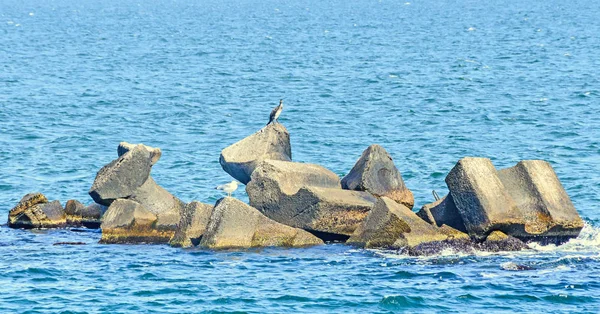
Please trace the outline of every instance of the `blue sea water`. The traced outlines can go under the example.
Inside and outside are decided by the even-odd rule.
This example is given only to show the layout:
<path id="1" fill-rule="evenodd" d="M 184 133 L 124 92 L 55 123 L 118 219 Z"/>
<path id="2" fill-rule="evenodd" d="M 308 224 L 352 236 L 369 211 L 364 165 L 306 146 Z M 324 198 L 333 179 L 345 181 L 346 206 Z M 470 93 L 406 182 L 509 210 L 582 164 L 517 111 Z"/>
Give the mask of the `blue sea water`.
<path id="1" fill-rule="evenodd" d="M 580 237 L 562 246 L 533 246 L 529 252 L 463 255 L 449 251 L 437 257 L 409 257 L 386 251 L 360 250 L 337 244 L 304 249 L 268 249 L 239 252 L 216 252 L 151 245 L 99 245 L 100 233 L 63 230 L 29 231 L 0 228 L 0 313 L 101 313 L 333 312 L 364 313 L 416 312 L 600 313 L 600 92 L 600 6 L 593 0 L 478 1 L 474 0 L 255 1 L 251 0 L 159 1 L 0 0 L 0 217 L 7 217 L 8 211 L 26 192 L 43 191 L 50 199 L 92 201 L 87 194 L 97 170 L 115 158 L 119 141 L 140 142 L 163 149 L 163 156 L 153 169 L 154 180 L 183 200 L 213 203 L 222 196 L 213 186 L 231 180 L 217 162 L 220 150 L 262 127 L 280 97 L 286 105 L 280 121 L 290 130 L 294 160 L 322 164 L 343 177 L 366 147 L 374 142 L 386 147 L 416 199 L 416 209 L 432 200 L 431 191 L 446 194 L 445 175 L 462 156 L 490 157 L 498 168 L 510 166 L 522 159 L 548 159 L 587 224 Z M 52 246 L 59 241 L 85 241 L 85 246 Z M 242 187 L 233 196 L 247 201 Z"/>

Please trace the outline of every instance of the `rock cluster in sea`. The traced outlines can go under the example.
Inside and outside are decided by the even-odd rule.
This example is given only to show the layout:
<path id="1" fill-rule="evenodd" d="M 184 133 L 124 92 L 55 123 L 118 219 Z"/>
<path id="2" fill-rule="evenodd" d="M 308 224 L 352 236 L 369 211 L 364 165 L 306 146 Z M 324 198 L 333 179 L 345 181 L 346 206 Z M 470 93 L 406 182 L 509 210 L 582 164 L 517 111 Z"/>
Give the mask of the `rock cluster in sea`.
<path id="1" fill-rule="evenodd" d="M 365 248 L 392 249 L 415 255 L 434 254 L 448 248 L 460 251 L 480 250 L 495 251 L 526 249 L 526 242 L 561 243 L 578 236 L 584 224 L 549 163 L 539 160 L 524 160 L 510 168 L 497 170 L 488 158 L 461 158 L 445 179 L 450 194 L 432 203 L 425 205 L 416 213 L 412 211 L 414 200 L 391 156 L 380 145 L 371 145 L 365 150 L 349 173 L 341 180 L 336 174 L 320 165 L 292 161 L 289 131 L 282 125 L 275 122 L 223 150 L 220 157 L 222 168 L 235 179 L 245 184 L 250 204 L 228 197 L 222 198 L 214 205 L 193 201 L 186 204 L 156 183 L 151 175 L 152 166 L 161 158 L 161 150 L 141 144 L 120 143 L 117 150 L 119 157 L 100 169 L 89 192 L 95 203 L 87 207 L 75 200 L 68 201 L 64 209 L 58 200 L 50 202 L 40 193 L 27 194 L 9 213 L 9 226 L 15 228 L 45 228 L 82 227 L 102 229 L 101 243 L 137 243 L 168 244 L 178 247 L 202 247 L 210 249 L 239 249 L 270 246 L 301 247 L 321 244 L 334 241 Z"/>

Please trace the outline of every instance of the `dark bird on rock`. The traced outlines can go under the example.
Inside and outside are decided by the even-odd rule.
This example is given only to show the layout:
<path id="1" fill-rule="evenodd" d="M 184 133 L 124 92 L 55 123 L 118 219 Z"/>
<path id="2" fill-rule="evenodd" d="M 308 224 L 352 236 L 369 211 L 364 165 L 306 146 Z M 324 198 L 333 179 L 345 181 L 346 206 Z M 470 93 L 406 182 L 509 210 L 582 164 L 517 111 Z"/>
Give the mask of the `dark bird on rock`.
<path id="1" fill-rule="evenodd" d="M 278 106 L 274 108 L 270 114 L 270 118 L 268 123 L 266 124 L 268 125 L 274 122 L 277 122 L 278 124 L 278 119 L 282 111 L 283 107 L 283 100 L 281 99 Z"/>

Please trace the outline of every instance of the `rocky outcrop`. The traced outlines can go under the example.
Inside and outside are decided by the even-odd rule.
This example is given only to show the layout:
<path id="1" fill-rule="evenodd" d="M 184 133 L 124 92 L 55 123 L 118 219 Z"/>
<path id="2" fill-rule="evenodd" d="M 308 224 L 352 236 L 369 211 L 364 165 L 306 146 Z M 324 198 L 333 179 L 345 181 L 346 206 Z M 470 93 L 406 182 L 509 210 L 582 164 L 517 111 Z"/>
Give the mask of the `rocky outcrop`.
<path id="1" fill-rule="evenodd" d="M 552 168 L 546 161 L 523 161 L 510 168 L 497 171 L 489 159 L 468 157 L 460 160 L 447 176 L 446 181 L 454 204 L 470 236 L 482 241 L 493 231 L 501 231 L 506 234 L 527 241 L 535 241 L 559 243 L 577 236 L 583 226 L 583 222 L 579 216 Z M 433 207 L 429 209 L 430 215 L 424 209 L 421 217 L 429 216 L 428 221 L 441 219 L 449 215 L 434 215 Z M 451 208 L 446 204 L 445 209 Z M 438 214 L 444 210 L 439 209 Z"/>
<path id="2" fill-rule="evenodd" d="M 107 209 L 107 207 L 102 205 L 97 204 L 93 204 L 86 207 L 83 204 L 76 200 L 68 200 L 65 206 L 66 221 L 69 226 L 78 227 L 82 226 L 88 228 L 92 229 L 96 229 L 100 228 L 101 220 L 104 213 Z"/>
<path id="3" fill-rule="evenodd" d="M 54 228 L 63 227 L 67 224 L 65 212 L 59 201 L 48 202 L 47 198 L 42 193 L 31 193 L 24 196 L 16 206 L 9 211 L 8 226 L 12 228 L 21 228 L 30 229 L 34 228 L 38 229 L 43 228 Z"/>
<path id="4" fill-rule="evenodd" d="M 218 201 L 213 210 L 207 229 L 201 239 L 200 246 L 212 249 L 234 249 L 275 246 L 298 247 L 316 245 L 324 243 L 319 239 L 306 231 L 297 228 L 293 228 L 276 222 L 268 218 L 262 214 L 256 209 L 236 199 L 230 197 L 226 197 Z"/>
<path id="5" fill-rule="evenodd" d="M 251 180 L 251 175 L 257 166 L 264 160 L 274 160 L 291 161 L 292 157 L 289 133 L 285 127 L 278 123 L 268 125 L 260 130 L 256 133 L 224 149 L 221 153 L 219 161 L 223 169 L 234 178 L 243 183 L 246 184 Z"/>
<path id="6" fill-rule="evenodd" d="M 409 252 L 419 250 L 420 246 L 432 244 L 440 244 L 449 237 L 436 228 L 424 221 L 408 208 L 386 197 L 381 197 L 376 203 L 374 207 L 365 220 L 349 239 L 347 243 L 366 248 L 374 248 L 403 249 Z"/>
<path id="7" fill-rule="evenodd" d="M 543 242 L 562 242 L 570 238 L 574 238 L 578 236 L 584 224 L 550 164 L 541 160 L 525 160 L 510 168 L 499 170 L 498 175 L 508 193 L 515 202 L 521 213 L 521 217 L 524 222 L 528 240 L 533 240 Z"/>
<path id="8" fill-rule="evenodd" d="M 385 196 L 411 209 L 413 208 L 414 202 L 413 194 L 406 186 L 400 173 L 396 167 L 391 157 L 384 148 L 378 145 L 370 145 L 362 154 L 348 175 L 343 178 L 341 182 L 343 189 L 351 190 L 364 191 L 368 192 L 376 196 Z"/>
<path id="9" fill-rule="evenodd" d="M 201 203 L 196 201 L 194 201 L 187 204 L 184 208 L 179 222 L 173 238 L 169 242 L 172 247 L 190 247 L 198 245 L 202 237 L 205 232 L 211 215 L 213 210 L 213 205 Z"/>
<path id="10" fill-rule="evenodd" d="M 104 215 L 103 220 L 101 225 L 102 231 L 101 243 L 167 243 L 175 233 L 172 229 L 162 227 L 158 225 L 158 217 L 139 203 L 131 200 L 121 199 L 112 202 L 112 203 Z"/>
<path id="11" fill-rule="evenodd" d="M 430 224 L 440 227 L 444 225 L 448 226 L 463 232 L 467 232 L 463 220 L 454 203 L 450 194 L 435 202 L 424 205 L 417 213 L 418 216 Z"/>
<path id="12" fill-rule="evenodd" d="M 342 190 L 338 176 L 332 172 L 318 165 L 269 160 L 264 162 L 252 173 L 252 179 L 245 189 L 250 199 L 250 205 L 256 208 L 268 217 L 276 221 L 293 227 L 300 228 L 310 231 L 327 240 L 346 240 L 364 219 L 377 199 L 367 192 Z"/>
<path id="13" fill-rule="evenodd" d="M 157 217 L 156 227 L 169 228 L 174 231 L 180 219 L 180 213 L 185 204 L 157 184 L 153 179 L 150 174 L 153 165 L 157 162 L 161 155 L 160 149 L 138 144 L 134 145 L 122 142 L 117 150 L 120 156 L 99 171 L 89 193 L 96 203 L 109 207 L 116 199 L 126 199 L 137 202 L 148 211 Z"/>

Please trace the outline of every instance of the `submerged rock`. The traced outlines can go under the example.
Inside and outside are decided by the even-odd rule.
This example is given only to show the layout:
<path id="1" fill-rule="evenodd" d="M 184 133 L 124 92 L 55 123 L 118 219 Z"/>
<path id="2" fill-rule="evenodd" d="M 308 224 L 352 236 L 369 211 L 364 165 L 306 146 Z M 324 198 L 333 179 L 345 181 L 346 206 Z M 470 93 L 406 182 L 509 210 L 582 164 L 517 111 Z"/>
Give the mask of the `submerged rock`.
<path id="1" fill-rule="evenodd" d="M 102 229 L 102 235 L 100 243 L 168 243 L 175 232 L 170 229 L 157 227 L 157 216 L 139 203 L 134 201 L 123 199 L 119 199 L 112 202 L 104 216 L 101 227 Z"/>
<path id="2" fill-rule="evenodd" d="M 27 229 L 38 228 L 54 228 L 63 227 L 67 224 L 65 212 L 59 201 L 48 202 L 47 198 L 42 193 L 31 193 L 24 196 L 16 206 L 12 209 L 9 212 L 8 226 L 12 228 L 23 228 Z"/>
<path id="3" fill-rule="evenodd" d="M 172 247 L 189 247 L 198 245 L 202 237 L 205 232 L 211 215 L 213 210 L 213 205 L 201 203 L 196 201 L 194 201 L 187 204 L 184 208 L 179 222 L 173 238 L 169 242 Z"/>
<path id="4" fill-rule="evenodd" d="M 495 230 L 491 232 L 487 237 L 485 241 L 478 245 L 478 248 L 481 250 L 493 252 L 510 251 L 518 251 L 522 250 L 527 249 L 527 245 L 523 242 L 515 237 L 509 236 L 500 231 Z"/>
<path id="5" fill-rule="evenodd" d="M 245 189 L 250 199 L 250 205 L 256 208 L 268 217 L 278 222 L 291 226 L 308 230 L 327 240 L 346 240 L 364 219 L 377 199 L 367 192 L 341 190 L 338 175 L 318 165 L 270 160 L 264 162 L 252 173 L 252 179 Z"/>
<path id="6" fill-rule="evenodd" d="M 169 228 L 174 231 L 180 219 L 180 213 L 185 204 L 157 184 L 150 175 L 152 167 L 158 160 L 161 154 L 160 149 L 138 144 L 134 145 L 122 142 L 119 146 L 118 151 L 120 155 L 117 159 L 102 168 L 98 173 L 89 193 L 96 203 L 109 207 L 116 199 L 126 199 L 137 202 L 145 209 L 157 217 L 156 227 Z"/>
<path id="7" fill-rule="evenodd" d="M 252 135 L 249 136 L 224 149 L 221 153 L 219 161 L 223 169 L 234 178 L 243 183 L 246 184 L 251 180 L 251 175 L 257 166 L 264 160 L 274 160 L 291 161 L 292 157 L 289 133 L 285 127 L 278 123 L 274 123 L 268 125 Z"/>
<path id="8" fill-rule="evenodd" d="M 226 197 L 218 201 L 213 210 L 207 229 L 201 239 L 200 246 L 213 249 L 233 249 L 274 246 L 299 247 L 323 244 L 321 240 L 306 231 L 297 228 L 293 228 L 276 222 L 268 218 L 262 214 L 256 209 L 236 199 L 230 197 Z"/>
<path id="9" fill-rule="evenodd" d="M 107 207 L 102 205 L 97 204 L 93 204 L 86 207 L 83 204 L 76 200 L 70 200 L 66 202 L 65 208 L 66 220 L 68 225 L 74 227 L 78 227 L 83 226 L 87 228 L 94 229 L 100 228 L 101 220 L 104 213 L 107 209 Z"/>
<path id="10" fill-rule="evenodd" d="M 366 248 L 404 249 L 408 251 L 418 250 L 420 246 L 428 244 L 437 244 L 448 239 L 448 236 L 441 232 L 436 228 L 424 221 L 408 208 L 386 197 L 379 198 L 374 207 L 365 220 L 349 239 L 347 243 Z"/>
<path id="11" fill-rule="evenodd" d="M 376 196 L 385 196 L 411 209 L 414 207 L 414 199 L 413 194 L 406 186 L 400 173 L 396 167 L 391 157 L 384 148 L 378 145 L 371 145 L 365 150 L 348 175 L 343 178 L 341 182 L 343 189 L 362 191 L 368 192 Z"/>

